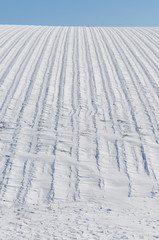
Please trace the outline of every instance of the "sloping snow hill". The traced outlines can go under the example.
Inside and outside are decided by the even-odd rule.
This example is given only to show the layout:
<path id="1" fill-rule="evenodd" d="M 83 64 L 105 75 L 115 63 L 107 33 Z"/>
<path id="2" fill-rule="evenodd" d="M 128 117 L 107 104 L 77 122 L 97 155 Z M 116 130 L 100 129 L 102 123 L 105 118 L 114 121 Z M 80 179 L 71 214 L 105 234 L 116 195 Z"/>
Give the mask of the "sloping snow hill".
<path id="1" fill-rule="evenodd" d="M 93 27 L 51 27 L 29 26 L 6 26 L 0 25 L 0 32 L 0 239 L 136 239 L 159 239 L 159 92 L 159 28 L 115 28 Z"/>

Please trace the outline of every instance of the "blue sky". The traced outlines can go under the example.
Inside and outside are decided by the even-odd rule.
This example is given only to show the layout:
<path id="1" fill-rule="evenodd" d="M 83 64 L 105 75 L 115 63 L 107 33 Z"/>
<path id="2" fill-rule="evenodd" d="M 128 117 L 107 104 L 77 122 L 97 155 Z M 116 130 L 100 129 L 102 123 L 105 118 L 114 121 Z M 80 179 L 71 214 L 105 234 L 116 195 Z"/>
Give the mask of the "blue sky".
<path id="1" fill-rule="evenodd" d="M 55 25 L 62 26 L 66 25 L 73 26 L 159 26 L 159 0 L 0 0 L 0 24 L 37 25 Z"/>

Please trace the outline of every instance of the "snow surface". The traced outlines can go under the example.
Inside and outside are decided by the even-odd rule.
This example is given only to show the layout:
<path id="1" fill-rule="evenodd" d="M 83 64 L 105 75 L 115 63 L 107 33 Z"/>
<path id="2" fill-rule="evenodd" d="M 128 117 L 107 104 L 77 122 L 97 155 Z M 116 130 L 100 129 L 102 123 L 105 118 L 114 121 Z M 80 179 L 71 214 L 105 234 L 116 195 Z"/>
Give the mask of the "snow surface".
<path id="1" fill-rule="evenodd" d="M 59 239 L 138 239 L 159 239 L 159 28 L 115 28 L 93 27 L 52 27 L 30 26 L 6 26 L 0 25 L 0 32 L 0 239 Z"/>

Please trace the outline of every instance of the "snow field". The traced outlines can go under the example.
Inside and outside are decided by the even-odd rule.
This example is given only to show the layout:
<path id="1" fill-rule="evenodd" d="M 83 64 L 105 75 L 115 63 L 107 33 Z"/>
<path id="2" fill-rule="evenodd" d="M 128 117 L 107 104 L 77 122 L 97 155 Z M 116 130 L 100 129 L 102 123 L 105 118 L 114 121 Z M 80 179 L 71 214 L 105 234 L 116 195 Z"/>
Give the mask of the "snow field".
<path id="1" fill-rule="evenodd" d="M 32 239 L 159 239 L 159 218 L 157 214 L 159 193 L 159 84 L 159 28 L 115 28 L 93 27 L 51 27 L 29 26 L 6 26 L 0 25 L 0 211 L 2 220 L 0 224 L 0 239 L 13 239 L 11 235 L 19 239 L 25 238 Z"/>

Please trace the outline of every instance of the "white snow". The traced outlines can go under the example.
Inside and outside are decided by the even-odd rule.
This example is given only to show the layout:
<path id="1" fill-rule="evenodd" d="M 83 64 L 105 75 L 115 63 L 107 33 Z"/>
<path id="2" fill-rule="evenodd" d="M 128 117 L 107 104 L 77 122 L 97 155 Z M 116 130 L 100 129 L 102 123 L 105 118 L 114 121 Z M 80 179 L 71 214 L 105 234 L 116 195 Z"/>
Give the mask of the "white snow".
<path id="1" fill-rule="evenodd" d="M 30 26 L 6 26 L 0 25 L 0 239 L 86 239 L 159 239 L 159 89 L 159 28 L 115 28 L 93 27 L 52 27 Z"/>

